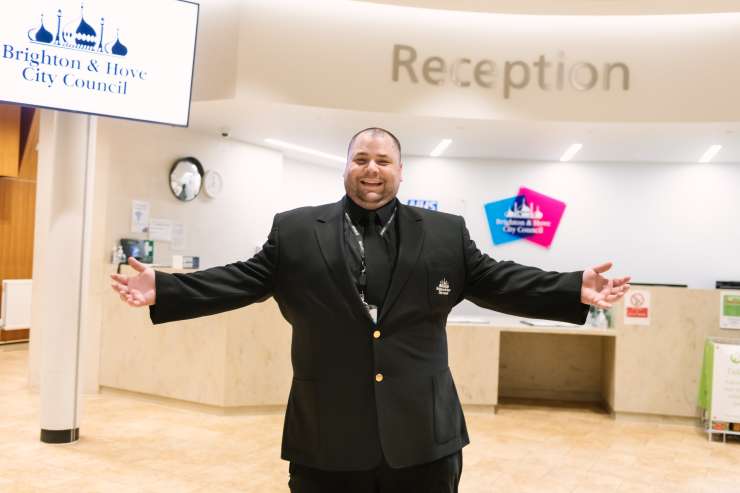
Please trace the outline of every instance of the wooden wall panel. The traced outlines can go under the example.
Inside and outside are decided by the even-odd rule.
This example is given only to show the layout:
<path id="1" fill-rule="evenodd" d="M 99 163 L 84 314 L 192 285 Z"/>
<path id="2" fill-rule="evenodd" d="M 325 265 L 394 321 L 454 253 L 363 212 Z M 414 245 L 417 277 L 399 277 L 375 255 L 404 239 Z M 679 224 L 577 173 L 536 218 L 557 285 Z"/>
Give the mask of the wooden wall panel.
<path id="1" fill-rule="evenodd" d="M 31 121 L 30 126 L 25 137 L 23 144 L 19 174 L 18 178 L 22 179 L 36 181 L 37 169 L 38 153 L 37 149 L 39 136 L 40 112 L 33 109 L 23 108 L 25 114 L 30 115 Z"/>
<path id="2" fill-rule="evenodd" d="M 30 278 L 32 273 L 36 183 L 34 181 L 0 178 L 0 279 L 15 279 Z"/>
<path id="3" fill-rule="evenodd" d="M 0 331 L 0 343 L 4 343 L 20 341 L 29 340 L 30 329 L 18 329 L 16 330 L 4 330 Z"/>
<path id="4" fill-rule="evenodd" d="M 20 147 L 21 107 L 14 105 L 0 105 L 0 176 L 10 176 L 14 177 L 18 176 L 19 171 Z"/>
<path id="5" fill-rule="evenodd" d="M 16 168 L 17 178 L 0 176 L 0 300 L 2 295 L 2 279 L 28 279 L 32 278 L 36 191 L 38 130 L 40 114 L 36 111 L 27 138 L 20 169 Z M 0 334 L 1 342 L 28 338 L 28 329 Z M 19 139 L 15 144 L 20 147 Z"/>

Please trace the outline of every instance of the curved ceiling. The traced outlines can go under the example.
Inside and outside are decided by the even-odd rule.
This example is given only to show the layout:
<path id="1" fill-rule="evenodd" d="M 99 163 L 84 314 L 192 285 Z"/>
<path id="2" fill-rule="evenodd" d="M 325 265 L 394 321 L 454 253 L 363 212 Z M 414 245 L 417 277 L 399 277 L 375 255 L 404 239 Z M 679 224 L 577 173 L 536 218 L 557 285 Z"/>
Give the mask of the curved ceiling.
<path id="1" fill-rule="evenodd" d="M 740 122 L 711 123 L 612 123 L 467 120 L 353 111 L 279 104 L 223 100 L 193 103 L 190 126 L 196 131 L 216 136 L 227 130 L 231 139 L 268 147 L 265 139 L 276 139 L 341 157 L 345 153 L 348 138 L 358 130 L 370 126 L 380 126 L 392 130 L 403 143 L 404 155 L 427 156 L 443 137 L 453 139 L 452 145 L 443 153 L 445 157 L 490 160 L 557 161 L 572 143 L 583 143 L 583 148 L 574 161 L 593 163 L 606 162 L 639 163 L 695 163 L 711 144 L 719 144 L 723 146 L 713 163 L 740 163 Z M 303 160 L 316 161 L 306 155 L 286 152 L 290 156 Z M 332 164 L 318 159 L 318 164 Z"/>
<path id="2" fill-rule="evenodd" d="M 202 96 L 193 101 L 190 126 L 195 130 L 216 136 L 227 128 L 232 139 L 266 146 L 265 138 L 278 139 L 340 156 L 345 152 L 347 138 L 360 128 L 378 124 L 391 129 L 403 140 L 405 155 L 427 156 L 442 138 L 453 138 L 453 143 L 444 155 L 448 157 L 493 160 L 553 161 L 558 159 L 569 145 L 576 142 L 584 144 L 575 160 L 592 163 L 605 162 L 664 163 L 696 162 L 709 145 L 720 144 L 724 146 L 713 162 L 740 164 L 740 120 L 720 122 L 714 120 L 695 123 L 645 122 L 521 121 L 439 118 L 261 102 L 235 97 L 236 60 L 240 57 L 232 40 L 239 35 L 238 10 L 242 0 L 201 0 L 204 5 L 194 92 Z M 740 0 L 706 0 L 702 2 L 681 0 L 356 0 L 382 4 L 432 8 L 494 12 L 585 15 L 678 14 L 740 11 Z M 293 156 L 305 160 L 312 160 L 300 154 Z M 220 71 L 223 67 L 230 67 L 231 73 Z"/>
<path id="3" fill-rule="evenodd" d="M 463 11 L 542 15 L 656 15 L 740 12 L 740 2 L 736 0 L 576 0 L 360 0 L 369 2 L 411 7 Z"/>

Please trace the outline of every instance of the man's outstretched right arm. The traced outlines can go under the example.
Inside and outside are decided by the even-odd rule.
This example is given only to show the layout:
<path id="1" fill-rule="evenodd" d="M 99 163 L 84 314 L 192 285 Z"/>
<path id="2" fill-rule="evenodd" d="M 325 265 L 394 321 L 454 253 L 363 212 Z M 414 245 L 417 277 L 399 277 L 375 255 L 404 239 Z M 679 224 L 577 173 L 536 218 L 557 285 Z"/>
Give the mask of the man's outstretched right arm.
<path id="1" fill-rule="evenodd" d="M 117 282 L 113 287 L 125 302 L 133 306 L 149 306 L 151 320 L 155 324 L 204 316 L 234 309 L 265 300 L 273 294 L 273 286 L 278 264 L 278 229 L 276 216 L 268 239 L 259 252 L 248 260 L 187 274 L 178 273 L 172 274 L 148 270 L 153 282 L 153 293 L 147 296 L 134 289 L 137 284 L 137 278 L 146 277 L 147 271 L 140 271 L 138 276 L 126 278 L 114 275 L 113 279 Z M 140 288 L 145 294 L 147 286 Z"/>

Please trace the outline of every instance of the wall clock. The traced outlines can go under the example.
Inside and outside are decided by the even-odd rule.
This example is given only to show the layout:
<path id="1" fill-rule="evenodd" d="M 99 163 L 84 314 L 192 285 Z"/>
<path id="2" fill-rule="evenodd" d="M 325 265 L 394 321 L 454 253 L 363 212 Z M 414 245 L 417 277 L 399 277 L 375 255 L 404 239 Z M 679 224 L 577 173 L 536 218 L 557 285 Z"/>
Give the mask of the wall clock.
<path id="1" fill-rule="evenodd" d="M 204 180 L 204 190 L 207 195 L 212 198 L 216 198 L 222 192 L 223 186 L 223 180 L 221 174 L 214 170 L 210 170 L 205 173 Z"/>

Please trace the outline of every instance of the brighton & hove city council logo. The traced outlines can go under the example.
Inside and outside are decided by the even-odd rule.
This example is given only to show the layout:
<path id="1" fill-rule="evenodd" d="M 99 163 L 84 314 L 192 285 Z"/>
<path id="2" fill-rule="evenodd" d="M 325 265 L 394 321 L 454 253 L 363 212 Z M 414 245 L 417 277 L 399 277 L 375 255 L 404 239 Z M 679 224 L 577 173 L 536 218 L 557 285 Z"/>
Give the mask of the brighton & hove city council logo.
<path id="1" fill-rule="evenodd" d="M 515 196 L 486 204 L 484 206 L 490 230 L 494 244 L 498 245 L 522 239 L 547 248 L 551 245 L 566 206 L 565 203 L 525 187 L 521 187 Z"/>
<path id="2" fill-rule="evenodd" d="M 31 42 L 36 44 L 47 45 L 68 49 L 77 50 L 124 57 L 128 54 L 128 48 L 121 42 L 119 32 L 117 28 L 115 41 L 105 42 L 105 19 L 101 16 L 100 21 L 99 34 L 84 18 L 84 3 L 80 8 L 80 17 L 68 22 L 63 21 L 62 9 L 58 9 L 56 13 L 56 24 L 51 31 L 46 27 L 43 12 L 41 15 L 40 26 L 34 26 L 28 32 L 28 37 Z"/>
<path id="3" fill-rule="evenodd" d="M 129 95 L 129 83 L 138 84 L 148 80 L 149 72 L 137 66 L 129 65 L 130 49 L 121 41 L 119 29 L 115 28 L 115 36 L 109 33 L 113 30 L 104 17 L 100 17 L 97 29 L 87 21 L 84 3 L 78 17 L 64 18 L 62 9 L 57 9 L 53 23 L 41 12 L 40 22 L 27 31 L 27 40 L 17 44 L 4 42 L 1 46 L 0 62 L 20 63 L 19 77 L 26 82 L 44 85 L 49 88 L 71 88 L 92 93 L 105 93 L 123 96 Z"/>

